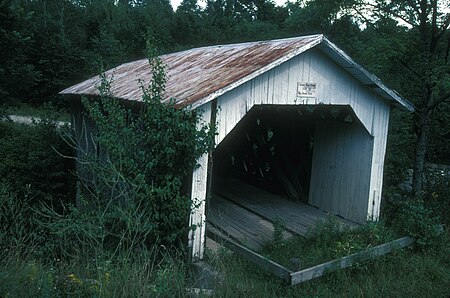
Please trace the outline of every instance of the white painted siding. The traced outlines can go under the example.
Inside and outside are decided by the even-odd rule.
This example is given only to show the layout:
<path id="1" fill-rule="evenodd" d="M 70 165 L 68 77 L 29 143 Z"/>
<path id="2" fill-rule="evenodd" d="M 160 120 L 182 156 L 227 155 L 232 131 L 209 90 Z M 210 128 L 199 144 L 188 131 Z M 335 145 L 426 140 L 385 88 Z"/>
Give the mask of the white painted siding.
<path id="1" fill-rule="evenodd" d="M 191 197 L 193 201 L 193 205 L 190 216 L 189 223 L 190 227 L 195 225 L 196 229 L 189 231 L 189 246 L 191 250 L 191 256 L 193 260 L 202 259 L 204 254 L 205 234 L 205 205 L 207 189 L 208 165 L 208 154 L 204 154 L 197 162 L 199 166 L 193 170 Z M 211 117 L 211 101 L 199 108 L 204 111 L 202 115 L 203 123 L 210 123 Z"/>
<path id="2" fill-rule="evenodd" d="M 315 48 L 294 58 L 232 90 L 217 98 L 217 124 L 218 133 L 215 140 L 217 145 L 234 129 L 236 125 L 254 105 L 298 105 L 302 104 L 349 105 L 354 111 L 362 125 L 338 123 L 317 123 L 310 194 L 310 204 L 353 221 L 362 223 L 369 218 L 377 219 L 379 215 L 384 161 L 390 106 L 367 87 L 352 77 L 343 69 Z M 194 171 L 192 197 L 200 200 L 201 206 L 191 216 L 190 224 L 204 223 L 204 202 L 206 194 L 207 166 L 207 156 L 200 158 L 201 167 Z M 194 257 L 202 258 L 203 254 L 204 228 L 200 228 L 190 235 Z M 299 83 L 316 83 L 316 90 L 313 97 L 297 97 L 297 87 Z M 199 108 L 211 111 L 210 103 Z M 211 113 L 207 112 L 204 116 L 208 117 Z"/>
<path id="3" fill-rule="evenodd" d="M 389 119 L 390 109 L 389 105 L 381 101 L 376 102 L 373 114 L 373 122 L 372 133 L 374 136 L 374 143 L 372 165 L 370 181 L 370 195 L 368 207 L 368 219 L 378 220 L 380 211 L 381 198 L 383 182 L 383 178 L 384 162 L 386 149 Z"/>
<path id="4" fill-rule="evenodd" d="M 312 49 L 300 55 L 263 74 L 218 98 L 218 106 L 220 110 L 218 118 L 219 128 L 216 144 L 220 143 L 224 138 L 253 106 L 259 104 L 285 104 L 289 105 L 304 104 L 325 104 L 350 105 L 368 132 L 372 134 L 374 110 L 378 109 L 375 102 L 380 100 L 376 94 L 372 92 L 322 53 L 317 49 Z M 317 90 L 314 98 L 297 98 L 297 86 L 298 82 L 317 83 Z"/>
<path id="5" fill-rule="evenodd" d="M 366 222 L 372 160 L 373 139 L 363 127 L 356 123 L 341 123 L 328 121 L 316 122 L 309 200 L 310 204 L 330 213 L 338 215 L 355 222 L 361 223 Z"/>

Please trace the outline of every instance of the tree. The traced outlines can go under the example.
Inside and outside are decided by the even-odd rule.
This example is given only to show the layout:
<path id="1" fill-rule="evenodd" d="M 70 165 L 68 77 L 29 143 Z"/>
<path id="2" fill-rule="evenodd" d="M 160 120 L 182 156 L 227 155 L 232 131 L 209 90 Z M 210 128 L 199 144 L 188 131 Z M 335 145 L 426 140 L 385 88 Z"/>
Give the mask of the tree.
<path id="1" fill-rule="evenodd" d="M 449 1 L 443 0 L 413 0 L 405 1 L 394 0 L 390 1 L 369 1 L 361 3 L 353 8 L 371 25 L 376 20 L 391 19 L 403 24 L 407 27 L 407 39 L 408 47 L 403 49 L 402 56 L 398 62 L 403 73 L 407 73 L 409 93 L 417 108 L 415 116 L 415 123 L 417 139 L 415 147 L 413 171 L 413 192 L 416 197 L 422 196 L 424 184 L 424 170 L 428 147 L 432 133 L 433 121 L 436 116 L 437 109 L 444 105 L 448 106 L 450 97 L 450 75 L 449 62 L 450 34 L 449 30 L 450 20 L 450 13 L 443 13 L 444 9 L 449 7 Z M 365 7 L 370 9 L 364 11 Z M 368 15 L 368 11 L 373 12 Z"/>
<path id="2" fill-rule="evenodd" d="M 286 21 L 288 28 L 292 31 L 306 33 L 331 33 L 334 25 L 339 19 L 345 19 L 344 17 L 349 14 L 349 7 L 353 4 L 353 0 L 341 0 L 337 1 L 331 0 L 315 0 L 311 1 L 298 1 L 287 4 L 290 14 Z M 343 31 L 336 35 L 345 34 L 345 31 Z"/>
<path id="3" fill-rule="evenodd" d="M 0 95 L 4 103 L 18 100 L 20 98 L 28 97 L 41 78 L 41 72 L 35 68 L 34 62 L 29 57 L 32 50 L 32 33 L 28 28 L 31 15 L 20 6 L 12 0 L 0 1 L 0 47 L 1 51 L 0 60 Z"/>
<path id="4" fill-rule="evenodd" d="M 175 14 L 174 21 L 172 28 L 172 35 L 175 41 L 180 45 L 186 46 L 193 45 L 202 44 L 206 36 L 204 31 L 210 29 L 203 24 L 202 12 L 200 8 L 197 4 L 197 0 L 183 0 L 180 5 L 179 5 Z"/>

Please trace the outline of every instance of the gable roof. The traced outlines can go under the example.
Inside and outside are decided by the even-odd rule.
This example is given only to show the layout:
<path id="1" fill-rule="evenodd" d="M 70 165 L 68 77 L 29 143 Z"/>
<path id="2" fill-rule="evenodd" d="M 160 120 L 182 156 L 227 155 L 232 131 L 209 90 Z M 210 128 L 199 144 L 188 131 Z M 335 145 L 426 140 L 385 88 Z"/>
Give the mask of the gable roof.
<path id="1" fill-rule="evenodd" d="M 192 108 L 196 108 L 225 93 L 266 72 L 313 47 L 317 47 L 326 55 L 347 71 L 359 81 L 381 97 L 414 112 L 414 106 L 393 90 L 388 88 L 375 76 L 368 72 L 322 35 L 312 35 L 294 38 L 203 47 L 159 56 L 166 65 L 167 81 L 165 92 L 165 97 L 175 99 L 175 104 L 181 107 L 188 106 Z M 143 94 L 141 87 L 141 83 L 145 86 L 150 82 L 151 70 L 147 59 L 143 59 L 120 65 L 106 72 L 107 77 L 113 76 L 111 91 L 113 96 L 122 99 L 139 101 Z M 99 95 L 97 88 L 100 81 L 99 75 L 61 91 L 60 94 L 71 95 Z"/>

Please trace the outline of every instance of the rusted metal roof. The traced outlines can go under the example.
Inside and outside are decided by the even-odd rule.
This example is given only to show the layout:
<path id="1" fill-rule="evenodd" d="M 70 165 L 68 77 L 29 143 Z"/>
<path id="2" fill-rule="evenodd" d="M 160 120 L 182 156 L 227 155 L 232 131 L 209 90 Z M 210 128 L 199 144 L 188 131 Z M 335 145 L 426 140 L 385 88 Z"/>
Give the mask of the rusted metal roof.
<path id="1" fill-rule="evenodd" d="M 353 65 L 355 70 L 352 74 L 347 64 L 346 69 L 361 82 L 368 81 L 380 88 L 376 90 L 385 99 L 393 100 L 411 110 L 410 104 L 393 91 L 384 86 L 380 81 L 363 69 L 335 46 L 322 35 L 313 35 L 286 39 L 204 47 L 159 56 L 167 67 L 167 81 L 165 95 L 166 101 L 170 98 L 175 99 L 176 106 L 196 108 L 292 58 L 319 44 L 327 49 L 324 53 L 333 59 Z M 151 73 L 150 65 L 147 59 L 143 59 L 123 64 L 106 72 L 107 77 L 113 76 L 111 91 L 113 96 L 122 99 L 139 101 L 142 96 L 141 82 L 144 86 L 149 84 Z M 99 95 L 97 88 L 101 79 L 97 76 L 63 90 L 59 94 L 74 95 Z"/>

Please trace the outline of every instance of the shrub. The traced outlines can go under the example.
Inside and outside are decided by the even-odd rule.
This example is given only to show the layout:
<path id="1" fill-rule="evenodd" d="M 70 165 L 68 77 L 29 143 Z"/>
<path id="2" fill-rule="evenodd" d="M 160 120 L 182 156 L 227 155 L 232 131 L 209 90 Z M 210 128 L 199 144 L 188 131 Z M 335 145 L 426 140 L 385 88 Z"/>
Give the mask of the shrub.
<path id="1" fill-rule="evenodd" d="M 72 155 L 70 146 L 68 146 L 61 136 L 62 131 L 58 131 L 56 121 L 46 119 L 34 123 L 30 125 L 0 122 L 0 154 L 1 158 L 0 167 L 0 181 L 16 191 L 20 193 L 33 193 L 30 203 L 33 204 L 43 201 L 56 205 L 61 201 L 66 202 L 72 201 L 74 197 L 74 177 L 70 172 L 73 164 L 62 155 Z"/>
<path id="2" fill-rule="evenodd" d="M 432 251 L 440 247 L 443 243 L 445 234 L 442 226 L 440 225 L 441 221 L 439 216 L 435 215 L 431 209 L 425 205 L 424 201 L 420 199 L 407 199 L 397 203 L 397 207 L 398 211 L 397 215 L 393 221 L 394 226 L 400 231 L 416 239 L 416 245 L 419 249 Z"/>
<path id="3" fill-rule="evenodd" d="M 10 122 L 0 122 L 0 179 L 0 250 L 13 250 L 20 254 L 32 251 L 35 255 L 49 250 L 48 241 L 48 231 L 36 222 L 39 215 L 35 212 L 44 203 L 60 212 L 64 209 L 63 205 L 71 202 L 74 198 L 74 176 L 70 173 L 71 165 L 61 154 L 69 154 L 72 150 L 64 141 L 60 135 L 64 128 L 58 129 L 54 120 L 41 120 L 30 125 L 18 124 Z M 37 245 L 40 249 L 35 249 Z"/>
<path id="4" fill-rule="evenodd" d="M 438 215 L 442 221 L 441 223 L 448 226 L 450 223 L 450 208 L 447 207 L 450 206 L 450 166 L 442 166 L 430 164 L 428 168 L 427 179 L 427 184 L 424 199 L 426 203 L 430 208 L 434 214 Z"/>
<path id="5" fill-rule="evenodd" d="M 198 125 L 201 114 L 189 110 L 176 108 L 172 102 L 162 103 L 162 95 L 165 85 L 165 67 L 158 58 L 151 58 L 152 78 L 148 87 L 142 86 L 143 94 L 142 100 L 143 104 L 138 111 L 131 111 L 110 95 L 111 81 L 104 74 L 99 89 L 101 95 L 98 100 L 84 98 L 82 102 L 88 112 L 84 115 L 91 119 L 96 126 L 94 139 L 100 153 L 90 153 L 78 160 L 85 172 L 92 173 L 94 178 L 85 184 L 80 195 L 80 203 L 77 210 L 73 209 L 70 214 L 50 224 L 49 228 L 64 239 L 61 244 L 80 243 L 87 247 L 100 247 L 114 253 L 117 249 L 127 249 L 158 244 L 171 245 L 178 245 L 187 238 L 188 218 L 192 203 L 187 195 L 182 193 L 183 181 L 193 170 L 199 157 L 209 149 L 212 135 L 207 125 Z M 59 217 L 48 208 L 45 213 L 48 218 Z M 73 139 L 78 149 L 83 150 Z"/>

